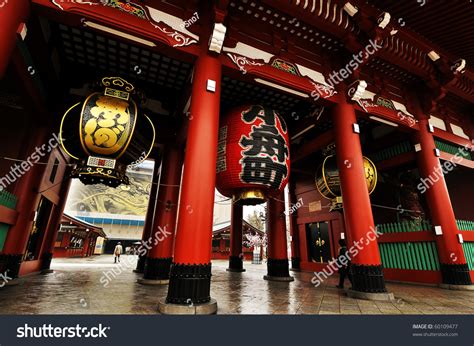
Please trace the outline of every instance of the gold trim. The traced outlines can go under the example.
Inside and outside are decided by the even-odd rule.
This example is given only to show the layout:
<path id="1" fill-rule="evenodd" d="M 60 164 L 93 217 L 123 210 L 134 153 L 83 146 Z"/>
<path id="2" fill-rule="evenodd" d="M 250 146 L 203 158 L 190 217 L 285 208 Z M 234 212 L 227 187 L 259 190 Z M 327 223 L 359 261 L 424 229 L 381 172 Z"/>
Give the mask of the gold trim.
<path id="1" fill-rule="evenodd" d="M 67 154 L 71 157 L 77 160 L 81 160 L 79 158 L 73 155 L 65 148 L 62 135 L 62 131 L 64 120 L 70 111 L 74 108 L 80 104 L 80 102 L 78 102 L 67 110 L 64 114 L 61 121 L 60 127 L 60 131 L 59 135 L 60 141 L 61 146 L 66 153 Z"/>
<path id="2" fill-rule="evenodd" d="M 323 180 L 328 190 L 333 196 L 335 198 L 339 197 L 332 191 L 328 185 L 325 173 L 324 167 L 327 160 L 336 155 L 328 155 L 330 156 L 326 156 L 325 160 L 323 162 L 322 167 L 321 165 L 322 169 Z M 330 198 L 326 197 L 323 195 L 326 199 L 332 200 L 334 198 Z M 338 169 L 339 183 L 340 181 L 339 171 Z M 337 165 L 336 166 L 337 168 Z M 319 192 L 319 189 L 318 190 Z"/>
<path id="3" fill-rule="evenodd" d="M 368 157 L 364 156 L 363 156 L 372 166 L 374 170 L 374 181 L 375 179 L 374 185 L 371 191 L 369 191 L 369 195 L 374 191 L 377 185 L 378 180 L 378 176 L 377 169 L 375 165 Z"/>
<path id="4" fill-rule="evenodd" d="M 89 95 L 83 103 L 80 115 L 79 126 L 79 137 L 81 145 L 83 149 L 88 156 L 93 156 L 88 150 L 83 140 L 83 125 L 82 127 L 83 120 L 84 110 L 87 103 L 90 98 L 95 95 L 98 94 L 102 95 L 103 94 L 99 93 L 96 92 Z"/>
<path id="5" fill-rule="evenodd" d="M 238 198 L 233 197 L 235 201 L 243 201 L 251 199 L 258 200 L 262 200 L 262 203 L 267 200 L 267 197 L 266 197 L 264 192 L 260 189 L 248 189 L 243 191 L 238 194 Z"/>
<path id="6" fill-rule="evenodd" d="M 120 90 L 107 87 L 106 87 L 104 92 L 104 96 L 108 96 L 113 97 L 127 101 L 129 101 L 130 97 L 130 93 L 125 91 L 122 91 Z M 121 94 L 127 94 L 122 96 Z"/>
<path id="7" fill-rule="evenodd" d="M 120 87 L 123 87 L 127 92 L 131 93 L 136 88 L 131 83 L 124 79 L 120 77 L 103 77 L 101 81 L 103 86 L 108 87 L 112 85 Z"/>

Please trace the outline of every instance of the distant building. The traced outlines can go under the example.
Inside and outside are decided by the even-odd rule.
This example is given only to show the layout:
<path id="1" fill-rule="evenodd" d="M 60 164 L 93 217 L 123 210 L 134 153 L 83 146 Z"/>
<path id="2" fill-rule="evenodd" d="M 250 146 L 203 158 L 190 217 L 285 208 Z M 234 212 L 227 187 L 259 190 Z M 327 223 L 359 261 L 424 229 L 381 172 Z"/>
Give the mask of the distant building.
<path id="1" fill-rule="evenodd" d="M 60 224 L 60 228 L 54 244 L 53 257 L 88 257 L 96 254 L 96 249 L 101 249 L 103 243 L 107 236 L 102 228 L 66 214 L 63 214 Z"/>

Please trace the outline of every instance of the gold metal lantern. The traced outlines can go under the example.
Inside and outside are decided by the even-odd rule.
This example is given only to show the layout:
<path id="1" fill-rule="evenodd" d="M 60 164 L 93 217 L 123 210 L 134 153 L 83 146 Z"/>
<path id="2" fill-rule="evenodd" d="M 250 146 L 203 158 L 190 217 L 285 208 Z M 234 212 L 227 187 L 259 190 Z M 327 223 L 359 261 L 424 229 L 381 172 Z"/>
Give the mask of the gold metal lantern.
<path id="1" fill-rule="evenodd" d="M 103 184 L 113 187 L 123 184 L 129 184 L 129 180 L 126 174 L 126 169 L 131 163 L 138 164 L 146 159 L 152 150 L 155 139 L 155 129 L 150 119 L 142 113 L 137 103 L 140 103 L 141 96 L 132 84 L 119 77 L 106 77 L 101 80 L 100 87 L 101 91 L 90 94 L 84 102 L 75 104 L 64 115 L 61 123 L 60 136 L 61 143 L 66 153 L 78 162 L 77 166 L 72 173 L 72 178 L 78 178 L 85 184 Z"/>
<path id="2" fill-rule="evenodd" d="M 340 201 L 342 196 L 340 184 L 340 178 L 335 155 L 330 155 L 325 157 L 323 163 L 316 172 L 315 181 L 316 186 L 321 195 L 327 199 Z M 363 163 L 366 181 L 369 194 L 373 192 L 377 184 L 377 170 L 375 165 L 371 160 L 364 156 L 363 159 Z"/>

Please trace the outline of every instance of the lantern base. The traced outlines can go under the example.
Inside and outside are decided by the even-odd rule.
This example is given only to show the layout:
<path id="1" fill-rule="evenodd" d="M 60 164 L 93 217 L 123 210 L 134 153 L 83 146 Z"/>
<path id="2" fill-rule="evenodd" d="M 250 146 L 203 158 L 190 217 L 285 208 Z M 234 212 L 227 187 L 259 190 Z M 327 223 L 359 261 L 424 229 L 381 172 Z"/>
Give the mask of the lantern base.
<path id="1" fill-rule="evenodd" d="M 117 163 L 114 168 L 92 166 L 87 163 L 87 161 L 81 161 L 75 169 L 71 173 L 71 178 L 78 178 L 82 183 L 86 185 L 99 184 L 103 184 L 113 188 L 115 188 L 122 184 L 129 185 L 129 179 L 126 175 L 126 170 L 127 166 L 123 164 Z"/>
<path id="2" fill-rule="evenodd" d="M 262 190 L 258 189 L 250 189 L 252 190 L 247 190 L 240 192 L 240 193 L 233 196 L 233 202 L 238 205 L 256 205 L 261 204 L 266 202 L 267 198 L 265 194 Z"/>

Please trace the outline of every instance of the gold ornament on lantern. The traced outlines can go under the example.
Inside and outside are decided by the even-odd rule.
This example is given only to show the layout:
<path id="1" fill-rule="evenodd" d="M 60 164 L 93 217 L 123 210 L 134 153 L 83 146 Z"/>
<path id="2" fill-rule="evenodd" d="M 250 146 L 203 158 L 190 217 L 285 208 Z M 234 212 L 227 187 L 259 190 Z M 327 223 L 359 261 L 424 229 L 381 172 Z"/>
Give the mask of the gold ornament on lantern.
<path id="1" fill-rule="evenodd" d="M 333 201 L 333 205 L 341 204 L 342 200 L 342 196 L 340 184 L 340 178 L 335 155 L 329 155 L 324 159 L 323 163 L 316 172 L 315 181 L 316 186 L 321 195 L 325 198 Z M 363 164 L 367 186 L 369 194 L 373 192 L 377 184 L 377 172 L 375 164 L 371 160 L 364 156 L 363 159 Z"/>

